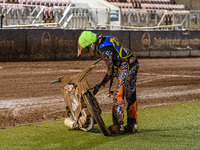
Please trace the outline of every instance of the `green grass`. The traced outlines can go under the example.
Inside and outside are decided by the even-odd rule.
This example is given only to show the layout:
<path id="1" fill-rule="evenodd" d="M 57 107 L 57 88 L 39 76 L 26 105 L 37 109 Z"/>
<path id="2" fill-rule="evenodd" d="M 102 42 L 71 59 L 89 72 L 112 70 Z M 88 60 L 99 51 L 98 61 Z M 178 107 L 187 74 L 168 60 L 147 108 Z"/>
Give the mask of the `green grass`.
<path id="1" fill-rule="evenodd" d="M 139 120 L 138 127 L 138 134 L 130 134 L 118 135 L 106 137 L 101 134 L 96 125 L 93 132 L 74 131 L 68 131 L 68 128 L 64 125 L 63 121 L 57 121 L 27 126 L 4 129 L 0 129 L 0 150 L 20 150 L 18 149 L 27 150 L 41 150 L 45 149 L 50 150 L 83 150 L 87 149 L 108 150 L 108 149 L 121 150 L 121 149 L 126 150 L 130 149 L 131 150 L 145 150 L 149 149 L 156 150 L 194 150 L 192 149 L 200 150 L 200 102 L 196 102 L 192 103 L 189 103 L 158 107 L 150 108 L 140 109 L 138 119 Z M 103 117 L 107 125 L 111 125 L 111 114 L 104 114 Z"/>

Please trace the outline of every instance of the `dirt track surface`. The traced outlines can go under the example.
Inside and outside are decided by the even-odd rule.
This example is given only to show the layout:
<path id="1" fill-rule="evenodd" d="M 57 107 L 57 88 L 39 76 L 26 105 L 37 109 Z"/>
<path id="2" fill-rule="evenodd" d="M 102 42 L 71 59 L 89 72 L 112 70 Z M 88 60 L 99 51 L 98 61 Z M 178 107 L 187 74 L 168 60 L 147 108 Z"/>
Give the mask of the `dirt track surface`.
<path id="1" fill-rule="evenodd" d="M 4 63 L 0 63 L 0 128 L 4 128 L 6 127 L 52 120 L 61 119 L 65 117 L 65 104 L 60 90 L 64 87 L 64 84 L 50 84 L 50 82 L 63 75 L 70 76 L 77 74 L 85 67 L 95 61 L 63 61 L 61 62 L 24 62 Z M 200 58 L 187 58 L 183 59 L 139 59 L 140 66 L 137 83 L 137 96 L 139 104 L 139 108 L 149 107 L 183 102 L 198 101 L 200 100 Z M 102 88 L 96 96 L 102 108 L 103 112 L 110 112 L 112 105 L 112 98 L 107 97 L 108 85 L 106 87 Z M 92 86 L 105 75 L 106 70 L 103 62 L 100 62 L 97 67 L 89 77 Z"/>

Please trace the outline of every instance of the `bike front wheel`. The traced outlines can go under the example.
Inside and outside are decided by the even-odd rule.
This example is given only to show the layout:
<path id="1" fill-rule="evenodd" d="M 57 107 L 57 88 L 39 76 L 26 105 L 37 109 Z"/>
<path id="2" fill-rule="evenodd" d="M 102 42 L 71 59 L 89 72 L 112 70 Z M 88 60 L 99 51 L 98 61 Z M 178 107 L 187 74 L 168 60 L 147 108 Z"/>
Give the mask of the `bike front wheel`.
<path id="1" fill-rule="evenodd" d="M 88 90 L 88 92 L 84 94 L 85 99 L 91 111 L 91 114 L 94 118 L 100 129 L 105 136 L 108 136 L 109 134 L 108 130 L 99 112 L 95 106 L 94 102 L 93 102 L 91 97 L 93 96 L 91 94 Z"/>

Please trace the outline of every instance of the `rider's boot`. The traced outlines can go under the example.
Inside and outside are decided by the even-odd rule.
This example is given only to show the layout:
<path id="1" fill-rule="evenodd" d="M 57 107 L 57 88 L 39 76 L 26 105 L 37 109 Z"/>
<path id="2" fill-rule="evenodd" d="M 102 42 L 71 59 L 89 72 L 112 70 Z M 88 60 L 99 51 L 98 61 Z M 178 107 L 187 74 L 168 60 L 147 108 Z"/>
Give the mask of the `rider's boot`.
<path id="1" fill-rule="evenodd" d="M 124 126 L 122 125 L 116 124 L 111 125 L 109 128 L 108 128 L 111 134 L 119 134 L 124 132 Z"/>
<path id="2" fill-rule="evenodd" d="M 124 128 L 124 132 L 127 133 L 137 133 L 137 126 L 136 119 L 134 118 L 128 118 L 127 120 L 127 124 Z"/>

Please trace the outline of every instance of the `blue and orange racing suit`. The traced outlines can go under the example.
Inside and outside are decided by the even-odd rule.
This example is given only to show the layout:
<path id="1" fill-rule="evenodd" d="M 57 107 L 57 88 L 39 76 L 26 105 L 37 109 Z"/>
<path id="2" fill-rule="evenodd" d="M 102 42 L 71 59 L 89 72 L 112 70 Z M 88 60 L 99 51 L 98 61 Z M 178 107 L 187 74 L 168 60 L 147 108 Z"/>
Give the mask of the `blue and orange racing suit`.
<path id="1" fill-rule="evenodd" d="M 98 46 L 99 49 L 101 54 L 101 58 L 105 61 L 107 68 L 107 72 L 104 78 L 101 80 L 100 85 L 106 86 L 104 85 L 112 78 L 114 70 L 114 66 L 119 68 L 118 83 L 116 90 L 114 94 L 113 101 L 114 103 L 112 111 L 113 122 L 114 124 L 123 125 L 124 111 L 125 103 L 124 98 L 128 102 L 127 111 L 127 123 L 137 123 L 137 106 L 136 89 L 137 71 L 138 73 L 139 64 L 137 58 L 133 56 L 133 54 L 122 46 L 115 37 L 109 36 L 104 36 Z"/>

